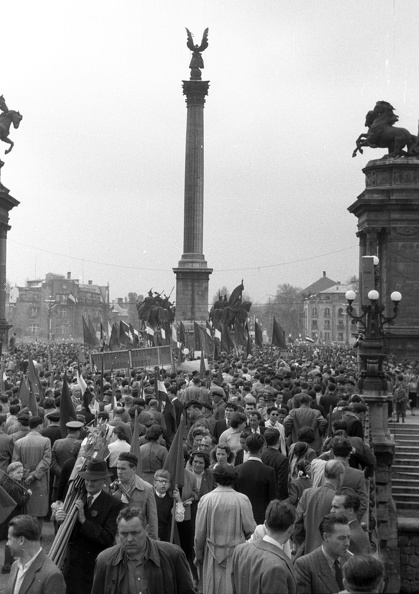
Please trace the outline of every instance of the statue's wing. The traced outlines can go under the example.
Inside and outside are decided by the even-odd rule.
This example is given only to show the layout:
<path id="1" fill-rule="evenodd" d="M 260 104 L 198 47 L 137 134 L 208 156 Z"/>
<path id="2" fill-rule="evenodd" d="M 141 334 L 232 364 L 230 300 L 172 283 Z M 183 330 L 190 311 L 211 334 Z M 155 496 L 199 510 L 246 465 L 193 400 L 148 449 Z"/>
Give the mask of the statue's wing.
<path id="1" fill-rule="evenodd" d="M 196 50 L 193 43 L 192 34 L 185 26 L 185 28 L 187 32 L 187 47 L 192 51 Z"/>
<path id="2" fill-rule="evenodd" d="M 209 28 L 206 28 L 204 31 L 203 36 L 200 47 L 199 47 L 198 51 L 201 52 L 205 50 L 208 46 L 208 34 Z"/>

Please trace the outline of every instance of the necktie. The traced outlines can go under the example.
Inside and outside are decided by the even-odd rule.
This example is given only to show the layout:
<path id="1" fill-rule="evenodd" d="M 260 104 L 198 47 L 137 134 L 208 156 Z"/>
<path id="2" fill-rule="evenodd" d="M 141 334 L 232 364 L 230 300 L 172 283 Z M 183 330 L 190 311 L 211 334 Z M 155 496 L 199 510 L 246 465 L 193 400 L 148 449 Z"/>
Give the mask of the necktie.
<path id="1" fill-rule="evenodd" d="M 87 499 L 87 504 L 88 508 L 90 508 L 93 502 L 93 496 L 88 496 Z"/>
<path id="2" fill-rule="evenodd" d="M 340 590 L 344 590 L 343 579 L 342 571 L 341 566 L 338 559 L 336 559 L 334 563 L 335 577 L 337 582 L 340 589 Z"/>

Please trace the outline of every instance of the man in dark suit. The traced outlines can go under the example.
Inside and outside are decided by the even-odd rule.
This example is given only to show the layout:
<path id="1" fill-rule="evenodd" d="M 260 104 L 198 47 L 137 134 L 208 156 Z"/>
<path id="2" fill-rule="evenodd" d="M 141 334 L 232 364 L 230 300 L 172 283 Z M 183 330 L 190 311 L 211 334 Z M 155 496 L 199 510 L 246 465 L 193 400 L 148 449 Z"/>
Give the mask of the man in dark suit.
<path id="1" fill-rule="evenodd" d="M 76 500 L 75 505 L 78 511 L 78 520 L 70 538 L 69 549 L 69 562 L 64 572 L 67 588 L 67 594 L 90 594 L 92 586 L 95 563 L 98 554 L 114 544 L 114 540 L 117 529 L 116 519 L 123 505 L 119 500 L 102 490 L 104 481 L 111 476 L 106 467 L 106 462 L 88 462 L 86 470 L 78 474 L 84 479 L 87 493 L 87 503 L 80 499 Z M 60 523 L 64 521 L 67 512 L 59 511 L 56 515 L 56 519 Z"/>
<path id="2" fill-rule="evenodd" d="M 275 500 L 268 505 L 265 518 L 266 534 L 262 539 L 239 545 L 234 550 L 232 572 L 233 594 L 270 594 L 274 592 L 282 594 L 296 594 L 296 578 L 291 560 L 282 550 L 283 545 L 287 542 L 292 533 L 295 514 L 293 507 L 286 503 Z"/>
<path id="3" fill-rule="evenodd" d="M 246 440 L 246 445 L 250 455 L 247 461 L 243 464 L 236 467 L 238 477 L 236 485 L 236 490 L 244 494 L 249 498 L 252 505 L 253 513 L 255 520 L 257 524 L 263 524 L 265 517 L 265 513 L 269 503 L 277 497 L 276 477 L 274 469 L 267 466 L 262 462 L 261 458 L 262 452 L 266 442 L 262 435 L 256 433 L 249 436 Z"/>
<path id="4" fill-rule="evenodd" d="M 232 414 L 237 411 L 237 406 L 235 403 L 227 402 L 225 409 L 225 418 L 216 422 L 213 432 L 213 436 L 218 442 L 221 434 L 229 428 L 229 420 Z"/>
<path id="5" fill-rule="evenodd" d="M 38 521 L 30 516 L 26 515 L 20 515 L 13 518 L 10 522 L 7 542 L 12 554 L 17 560 L 13 563 L 7 585 L 4 594 L 13 594 L 17 592 L 21 594 L 65 594 L 66 588 L 63 576 L 59 569 L 45 554 L 40 546 L 41 530 Z M 24 569 L 29 562 L 29 567 Z"/>
<path id="6" fill-rule="evenodd" d="M 347 433 L 348 437 L 355 436 L 364 439 L 363 421 L 367 410 L 367 406 L 360 402 L 354 402 L 349 404 L 350 410 L 345 413 L 342 418 L 347 424 Z"/>
<path id="7" fill-rule="evenodd" d="M 321 545 L 322 540 L 319 530 L 319 525 L 322 518 L 329 513 L 336 490 L 341 487 L 343 480 L 345 469 L 342 463 L 335 460 L 331 460 L 326 463 L 324 470 L 324 483 L 319 487 L 313 487 L 305 490 L 302 495 L 297 507 L 297 519 L 295 523 L 294 535 L 294 539 L 299 548 L 297 555 L 312 553 L 317 547 Z"/>
<path id="8" fill-rule="evenodd" d="M 280 434 L 278 430 L 274 428 L 266 428 L 264 435 L 265 440 L 268 447 L 262 454 L 261 458 L 263 463 L 274 469 L 276 478 L 278 497 L 281 501 L 287 499 L 288 495 L 288 473 L 289 467 L 288 458 L 279 451 L 280 443 Z"/>
<path id="9" fill-rule="evenodd" d="M 326 515 L 320 524 L 320 529 L 322 540 L 322 545 L 310 553 L 299 558 L 295 562 L 295 568 L 297 576 L 297 594 L 334 594 L 344 590 L 342 570 L 342 565 L 349 560 L 348 548 L 350 541 L 350 531 L 347 518 L 341 515 L 331 513 Z"/>
<path id="10" fill-rule="evenodd" d="M 367 492 L 364 474 L 361 470 L 349 467 L 349 457 L 352 452 L 352 445 L 349 439 L 334 437 L 331 443 L 331 447 L 335 459 L 341 462 L 344 466 L 345 470 L 342 487 L 348 487 L 354 490 L 360 499 L 360 506 L 357 515 L 358 521 L 362 521 L 364 515 L 367 509 L 368 501 Z"/>

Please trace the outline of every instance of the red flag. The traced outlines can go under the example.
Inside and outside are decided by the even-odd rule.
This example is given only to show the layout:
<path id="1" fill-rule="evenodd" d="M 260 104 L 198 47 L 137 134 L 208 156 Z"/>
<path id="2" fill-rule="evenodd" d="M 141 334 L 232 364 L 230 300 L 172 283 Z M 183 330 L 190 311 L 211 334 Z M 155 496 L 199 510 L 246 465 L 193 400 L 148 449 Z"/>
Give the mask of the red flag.
<path id="1" fill-rule="evenodd" d="M 139 424 L 138 413 L 136 409 L 135 414 L 133 432 L 131 445 L 130 452 L 137 456 L 138 460 L 137 468 L 136 473 L 140 478 L 142 474 L 142 463 L 140 451 L 139 436 Z"/>
<path id="2" fill-rule="evenodd" d="M 38 416 L 38 407 L 32 384 L 29 378 L 28 377 L 29 385 L 29 391 L 28 408 L 33 416 Z"/>
<path id="3" fill-rule="evenodd" d="M 111 335 L 109 341 L 109 348 L 111 351 L 116 350 L 119 348 L 119 332 L 116 324 L 115 322 L 112 326 Z"/>
<path id="4" fill-rule="evenodd" d="M 18 395 L 17 395 L 20 400 L 22 404 L 22 407 L 26 408 L 29 404 L 29 399 L 30 391 L 26 381 L 26 379 L 24 375 L 22 375 Z"/>
<path id="5" fill-rule="evenodd" d="M 39 398 L 39 402 L 42 407 L 43 405 L 44 395 L 43 388 L 41 383 L 31 355 L 29 355 L 28 360 L 28 379 L 30 383 L 31 387 L 35 394 L 38 394 Z"/>
<path id="6" fill-rule="evenodd" d="M 221 350 L 226 351 L 227 353 L 231 350 L 234 349 L 234 344 L 230 335 L 230 332 L 228 326 L 224 324 L 220 323 L 221 329 Z"/>
<path id="7" fill-rule="evenodd" d="M 91 330 L 89 326 L 86 322 L 84 318 L 84 316 L 82 316 L 83 332 L 83 340 L 85 345 L 89 347 L 96 347 L 97 345 L 97 340 L 95 335 Z"/>
<path id="8" fill-rule="evenodd" d="M 184 461 L 183 438 L 185 423 L 184 415 L 182 415 L 180 423 L 163 467 L 164 469 L 169 471 L 172 479 L 172 484 L 177 486 L 179 488 L 184 486 L 185 479 L 184 478 Z"/>
<path id="9" fill-rule="evenodd" d="M 246 352 L 247 356 L 251 355 L 252 353 L 252 339 L 249 331 L 248 324 L 246 324 L 247 336 Z"/>
<path id="10" fill-rule="evenodd" d="M 199 351 L 202 349 L 201 340 L 200 326 L 195 321 L 194 323 L 194 349 L 195 351 Z"/>
<path id="11" fill-rule="evenodd" d="M 247 339 L 246 332 L 243 326 L 236 320 L 235 321 L 235 341 L 237 346 L 247 347 Z"/>
<path id="12" fill-rule="evenodd" d="M 67 437 L 68 432 L 66 427 L 66 423 L 70 421 L 77 421 L 77 417 L 68 384 L 66 371 L 64 371 L 63 382 L 62 390 L 60 400 L 60 425 L 62 438 Z"/>
<path id="13" fill-rule="evenodd" d="M 285 335 L 285 331 L 284 330 L 276 320 L 274 317 L 273 322 L 272 345 L 278 347 L 282 349 L 286 349 Z"/>
<path id="14" fill-rule="evenodd" d="M 204 355 L 204 351 L 201 350 L 200 367 L 200 374 L 201 380 L 204 380 L 206 373 L 206 369 Z"/>
<path id="15" fill-rule="evenodd" d="M 263 340 L 262 331 L 260 326 L 256 320 L 255 321 L 255 342 L 256 346 L 261 347 L 263 346 Z"/>
<path id="16" fill-rule="evenodd" d="M 0 524 L 2 524 L 10 515 L 15 508 L 17 504 L 13 498 L 5 491 L 3 487 L 0 486 Z"/>

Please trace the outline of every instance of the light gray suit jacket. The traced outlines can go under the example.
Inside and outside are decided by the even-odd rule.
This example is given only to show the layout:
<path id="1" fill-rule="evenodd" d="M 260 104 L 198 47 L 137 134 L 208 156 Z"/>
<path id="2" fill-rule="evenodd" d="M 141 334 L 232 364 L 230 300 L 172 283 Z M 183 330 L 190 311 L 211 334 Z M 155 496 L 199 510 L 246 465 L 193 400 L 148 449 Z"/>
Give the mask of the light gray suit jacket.
<path id="1" fill-rule="evenodd" d="M 19 594 L 66 594 L 66 585 L 62 574 L 56 565 L 41 551 L 36 559 L 30 566 L 25 575 L 20 589 Z M 5 590 L 5 594 L 13 594 L 15 582 L 17 577 L 18 567 L 17 561 L 15 561 L 12 566 L 8 582 Z"/>

